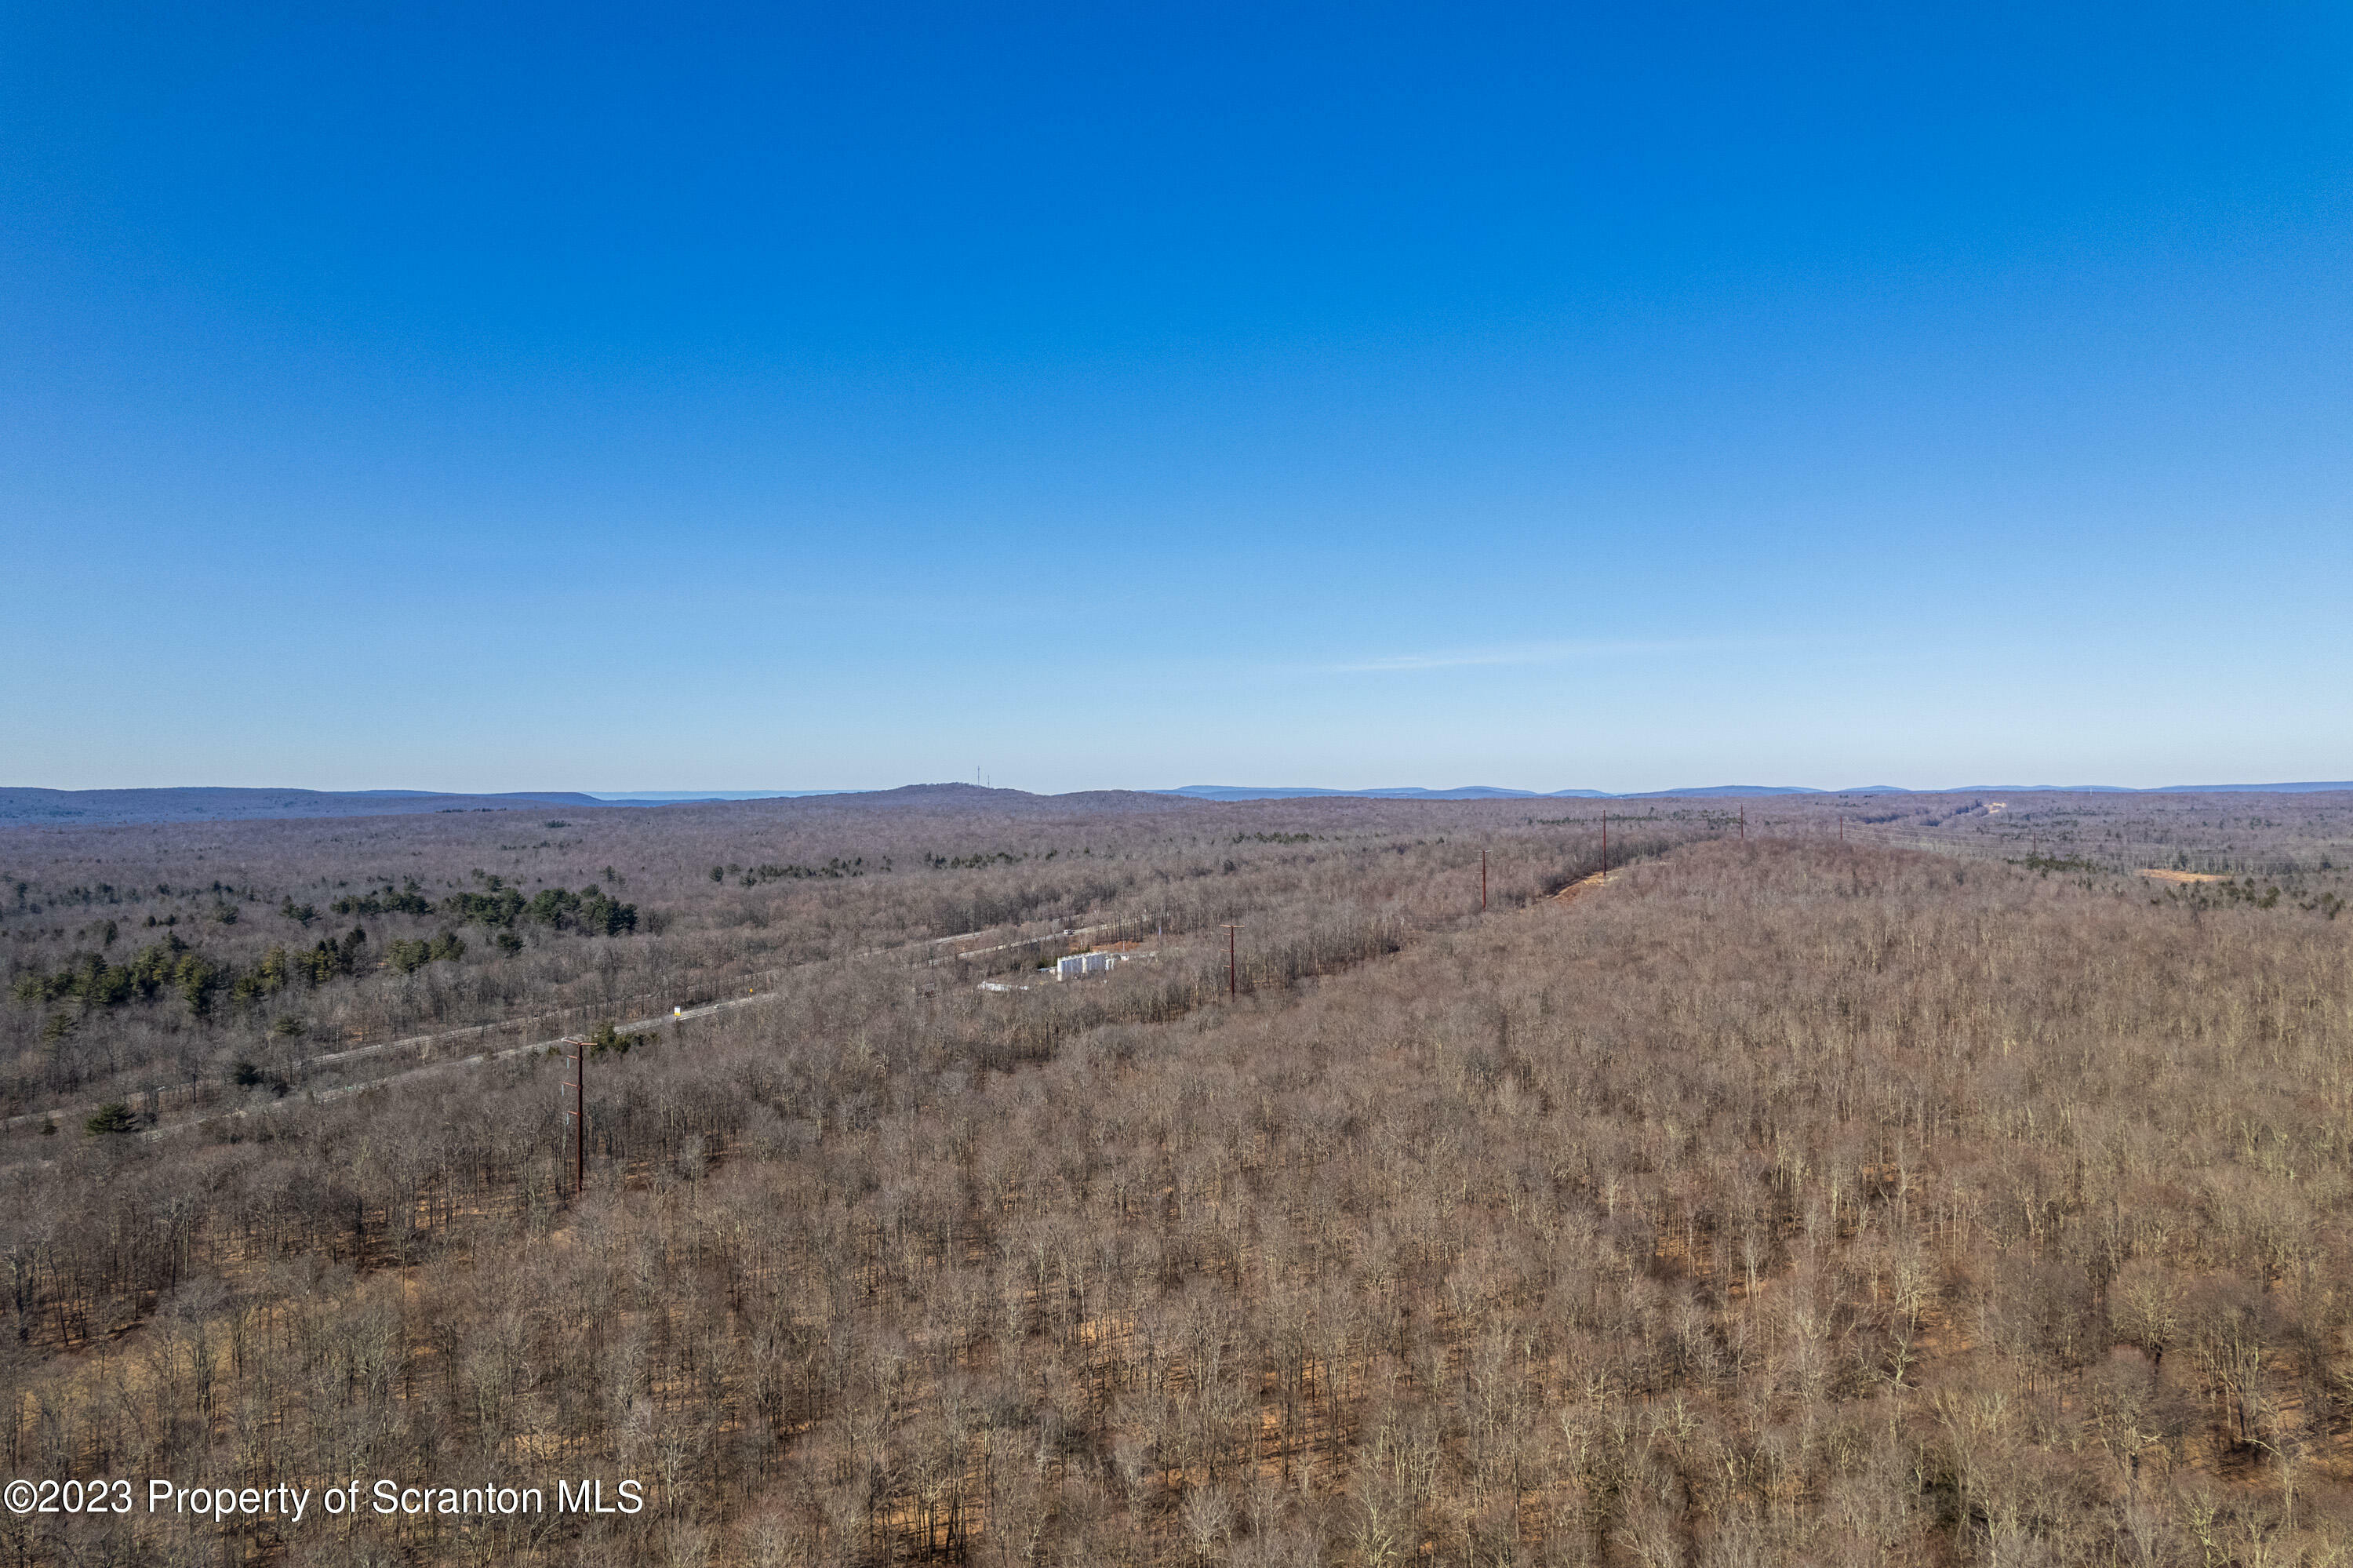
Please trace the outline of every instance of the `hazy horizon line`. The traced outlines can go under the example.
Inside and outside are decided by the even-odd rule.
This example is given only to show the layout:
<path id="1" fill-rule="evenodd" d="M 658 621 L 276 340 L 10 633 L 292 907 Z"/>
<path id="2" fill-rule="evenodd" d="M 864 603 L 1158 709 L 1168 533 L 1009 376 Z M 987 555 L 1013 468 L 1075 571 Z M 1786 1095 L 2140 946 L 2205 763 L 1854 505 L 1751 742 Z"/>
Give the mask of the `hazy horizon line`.
<path id="1" fill-rule="evenodd" d="M 1613 790 L 1585 787 L 1542 789 L 1476 784 L 1439 787 L 1410 785 L 1363 786 L 1191 784 L 1177 786 L 1094 785 L 1065 789 L 1035 789 L 935 778 L 890 785 L 737 789 L 452 789 L 371 788 L 340 789 L 301 785 L 122 785 L 90 786 L 0 785 L 0 793 L 89 794 L 216 790 L 391 799 L 406 798 L 531 799 L 566 797 L 600 801 L 693 802 L 805 798 L 885 792 L 912 788 L 958 787 L 1045 796 L 1082 793 L 1127 792 L 1198 798 L 1219 794 L 1382 797 L 1481 796 L 1498 799 L 1630 799 L 1725 794 L 1771 795 L 1949 794 L 2000 791 L 2057 793 L 2319 792 L 2353 789 L 2353 780 L 2291 780 L 2152 785 L 2022 783 L 2008 782 L 1931 786 L 1883 784 L 1836 787 L 1765 784 L 1727 784 Z"/>

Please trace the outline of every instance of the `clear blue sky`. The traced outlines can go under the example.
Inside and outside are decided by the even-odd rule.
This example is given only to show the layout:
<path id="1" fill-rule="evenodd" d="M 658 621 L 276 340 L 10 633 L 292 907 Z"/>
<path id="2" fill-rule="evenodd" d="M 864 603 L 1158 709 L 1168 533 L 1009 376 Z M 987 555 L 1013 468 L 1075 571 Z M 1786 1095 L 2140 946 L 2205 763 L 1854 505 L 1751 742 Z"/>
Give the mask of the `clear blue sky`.
<path id="1" fill-rule="evenodd" d="M 0 688 L 0 784 L 614 789 L 877 786 L 958 776 L 1039 789 L 1207 782 L 1643 788 L 1726 782 L 2183 781 L 2353 778 L 2353 15 L 2340 5 L 1393 6 L 100 5 L 35 0 L 0 16 L 0 500 L 9 631 Z"/>

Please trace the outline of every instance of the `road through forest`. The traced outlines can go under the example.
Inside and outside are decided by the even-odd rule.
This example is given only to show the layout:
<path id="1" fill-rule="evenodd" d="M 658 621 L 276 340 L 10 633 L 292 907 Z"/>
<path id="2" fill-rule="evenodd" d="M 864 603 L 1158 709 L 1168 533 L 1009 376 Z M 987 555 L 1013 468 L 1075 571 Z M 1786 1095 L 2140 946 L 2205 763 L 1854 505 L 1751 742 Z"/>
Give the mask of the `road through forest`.
<path id="1" fill-rule="evenodd" d="M 293 1094 L 274 1101 L 174 1118 L 148 1130 L 144 1136 L 154 1137 L 292 1104 L 319 1103 L 434 1074 L 549 1051 L 579 1037 L 576 1030 L 495 1050 L 448 1056 L 364 1081 Z M 971 932 L 888 948 L 869 949 L 844 959 L 828 959 L 768 969 L 741 978 L 750 988 L 790 975 L 871 958 L 936 957 L 944 961 L 976 958 L 1060 940 L 1077 940 L 1116 928 L 1113 923 L 1059 930 L 988 947 L 938 954 L 940 945 L 973 939 L 987 933 Z M 542 1014 L 519 1020 L 506 1020 L 390 1040 L 305 1058 L 296 1068 L 305 1074 L 406 1051 L 427 1056 L 470 1039 L 519 1028 L 543 1026 L 561 1014 Z M 689 1006 L 615 1025 L 622 1033 L 641 1031 L 754 1004 L 772 993 L 748 988 L 745 995 Z M 106 1101 L 21 1113 L 0 1121 L 0 1128 L 51 1121 L 69 1123 L 95 1114 Z"/>
<path id="2" fill-rule="evenodd" d="M 559 1048 L 582 1036 L 575 1030 L 498 1049 L 448 1056 L 363 1081 L 291 1093 L 281 1098 L 175 1118 L 147 1129 L 142 1136 L 153 1138 L 284 1107 L 325 1102 L 370 1090 Z M 848 958 L 777 967 L 740 978 L 751 987 L 782 977 L 867 959 L 927 956 L 960 960 L 1050 942 L 1077 940 L 1124 927 L 1124 921 L 1058 930 L 987 947 L 936 954 L 942 944 L 970 940 L 987 933 L 971 932 L 887 948 L 868 949 Z M 426 1056 L 470 1038 L 546 1023 L 562 1014 L 468 1025 L 305 1057 L 296 1067 L 303 1074 L 410 1050 Z M 621 1033 L 639 1032 L 755 1004 L 774 992 L 749 989 L 746 993 L 616 1024 Z M 0 1129 L 42 1121 L 73 1122 L 96 1113 L 106 1101 L 18 1114 L 0 1121 Z M 1605 884 L 1604 874 L 1595 873 L 1567 885 L 1537 905 L 1566 904 Z"/>

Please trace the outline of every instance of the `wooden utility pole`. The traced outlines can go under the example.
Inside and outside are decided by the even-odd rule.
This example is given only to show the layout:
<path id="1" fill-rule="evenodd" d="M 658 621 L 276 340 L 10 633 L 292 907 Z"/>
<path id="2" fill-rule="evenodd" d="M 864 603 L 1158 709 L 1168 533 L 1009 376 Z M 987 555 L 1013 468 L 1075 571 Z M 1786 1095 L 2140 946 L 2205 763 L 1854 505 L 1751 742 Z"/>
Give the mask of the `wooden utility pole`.
<path id="1" fill-rule="evenodd" d="M 1488 908 L 1488 880 L 1487 852 L 1482 848 L 1481 864 L 1482 897 L 1481 908 L 1483 913 Z"/>
<path id="2" fill-rule="evenodd" d="M 1238 971 L 1235 934 L 1240 927 L 1233 923 L 1226 923 L 1225 927 L 1229 933 L 1229 1001 L 1238 1000 Z"/>
<path id="3" fill-rule="evenodd" d="M 1605 808 L 1601 816 L 1602 830 L 1601 845 L 1601 880 L 1606 883 L 1609 862 L 1608 815 Z"/>
<path id="4" fill-rule="evenodd" d="M 576 1036 L 569 1043 L 571 1049 L 566 1059 L 575 1075 L 565 1086 L 573 1091 L 573 1103 L 566 1112 L 567 1120 L 571 1123 L 575 1198 L 585 1193 L 585 1065 L 588 1046 L 586 1040 Z"/>
<path id="5" fill-rule="evenodd" d="M 1740 841 L 1744 845 L 1746 841 L 1745 806 L 1739 807 L 1739 819 Z"/>

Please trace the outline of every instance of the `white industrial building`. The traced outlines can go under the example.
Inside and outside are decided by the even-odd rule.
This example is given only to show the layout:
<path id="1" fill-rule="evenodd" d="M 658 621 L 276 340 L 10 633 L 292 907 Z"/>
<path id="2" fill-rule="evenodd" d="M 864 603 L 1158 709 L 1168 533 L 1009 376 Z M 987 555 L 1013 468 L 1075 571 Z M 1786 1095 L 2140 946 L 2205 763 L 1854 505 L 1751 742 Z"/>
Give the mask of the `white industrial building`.
<path id="1" fill-rule="evenodd" d="M 1055 965 L 1054 973 L 1056 980 L 1063 980 L 1087 975 L 1108 972 L 1124 955 L 1106 952 L 1091 952 L 1061 958 Z"/>

